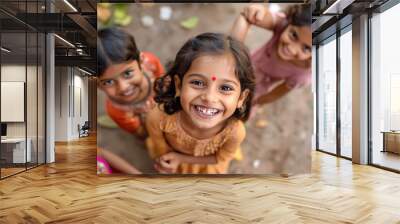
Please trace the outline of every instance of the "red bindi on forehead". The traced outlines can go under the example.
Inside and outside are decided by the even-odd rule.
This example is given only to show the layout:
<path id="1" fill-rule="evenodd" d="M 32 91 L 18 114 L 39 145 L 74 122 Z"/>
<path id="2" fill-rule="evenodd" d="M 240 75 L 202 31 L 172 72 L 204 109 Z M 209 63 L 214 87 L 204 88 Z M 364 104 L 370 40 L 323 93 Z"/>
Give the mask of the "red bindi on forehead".
<path id="1" fill-rule="evenodd" d="M 212 75 L 211 80 L 214 81 L 216 80 L 216 76 L 214 75 Z"/>

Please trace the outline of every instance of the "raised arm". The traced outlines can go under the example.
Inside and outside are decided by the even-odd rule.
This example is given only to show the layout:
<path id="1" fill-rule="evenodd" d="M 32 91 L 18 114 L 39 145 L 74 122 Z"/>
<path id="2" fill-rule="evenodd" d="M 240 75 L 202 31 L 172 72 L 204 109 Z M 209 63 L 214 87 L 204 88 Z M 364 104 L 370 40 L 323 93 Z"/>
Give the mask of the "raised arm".
<path id="1" fill-rule="evenodd" d="M 278 18 L 271 13 L 266 6 L 259 4 L 253 4 L 244 8 L 244 9 L 235 21 L 230 33 L 234 37 L 240 41 L 244 41 L 247 35 L 248 30 L 252 24 L 262 28 L 269 30 L 274 30 L 277 23 Z"/>
<path id="2" fill-rule="evenodd" d="M 247 20 L 241 13 L 236 19 L 230 33 L 231 36 L 242 42 L 244 42 L 245 39 L 247 35 L 249 29 L 251 25 Z"/>
<path id="3" fill-rule="evenodd" d="M 270 92 L 266 94 L 261 96 L 256 100 L 256 104 L 262 105 L 265 104 L 270 103 L 282 97 L 288 93 L 293 89 L 289 87 L 285 81 L 277 86 Z"/>

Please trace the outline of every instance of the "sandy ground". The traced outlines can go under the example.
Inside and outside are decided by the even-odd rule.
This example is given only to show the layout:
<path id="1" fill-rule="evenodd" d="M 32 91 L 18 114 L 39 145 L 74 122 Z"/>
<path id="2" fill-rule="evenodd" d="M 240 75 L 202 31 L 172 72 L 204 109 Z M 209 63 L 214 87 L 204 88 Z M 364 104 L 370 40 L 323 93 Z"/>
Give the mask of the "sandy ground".
<path id="1" fill-rule="evenodd" d="M 242 147 L 244 157 L 243 161 L 233 161 L 229 169 L 229 173 L 261 174 L 280 173 L 305 173 L 309 171 L 311 162 L 310 154 L 311 148 L 311 137 L 313 125 L 313 105 L 311 87 L 295 90 L 279 100 L 260 108 L 257 114 L 253 119 L 246 123 L 247 135 Z M 134 5 L 129 9 L 134 20 L 127 28 L 129 32 L 133 34 L 141 51 L 150 51 L 158 55 L 164 64 L 173 59 L 184 42 L 191 37 L 204 32 L 223 32 L 228 33 L 237 15 L 246 4 L 168 4 L 173 10 L 172 18 L 168 21 L 159 20 L 160 7 L 167 4 Z M 113 151 L 125 158 L 145 173 L 154 172 L 152 165 L 142 142 L 130 134 L 118 129 L 98 128 L 98 145 Z M 258 28 L 252 28 L 245 43 L 251 51 L 262 45 L 270 38 L 272 33 Z M 199 24 L 194 29 L 188 30 L 181 27 L 180 22 L 192 16 L 199 16 Z M 154 25 L 150 27 L 144 27 L 140 21 L 141 16 L 150 15 L 154 20 Z M 98 101 L 98 112 L 99 116 L 104 114 L 104 96 L 99 90 Z M 255 124 L 258 119 L 267 119 L 268 123 L 265 128 L 257 128 Z"/>

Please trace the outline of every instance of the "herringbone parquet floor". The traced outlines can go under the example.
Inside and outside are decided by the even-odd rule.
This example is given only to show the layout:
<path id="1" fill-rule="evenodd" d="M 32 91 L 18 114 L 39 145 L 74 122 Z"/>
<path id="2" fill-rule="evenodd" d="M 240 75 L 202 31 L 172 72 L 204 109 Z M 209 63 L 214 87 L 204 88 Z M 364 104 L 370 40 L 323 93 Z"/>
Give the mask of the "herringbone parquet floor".
<path id="1" fill-rule="evenodd" d="M 311 174 L 285 178 L 277 176 L 201 177 L 162 177 L 158 178 L 121 176 L 105 177 L 96 176 L 95 162 L 96 146 L 95 138 L 91 137 L 80 141 L 57 145 L 56 163 L 40 167 L 0 181 L 0 223 L 174 223 L 331 223 L 400 223 L 400 175 L 368 166 L 352 165 L 350 161 L 337 158 L 313 151 L 313 166 Z"/>

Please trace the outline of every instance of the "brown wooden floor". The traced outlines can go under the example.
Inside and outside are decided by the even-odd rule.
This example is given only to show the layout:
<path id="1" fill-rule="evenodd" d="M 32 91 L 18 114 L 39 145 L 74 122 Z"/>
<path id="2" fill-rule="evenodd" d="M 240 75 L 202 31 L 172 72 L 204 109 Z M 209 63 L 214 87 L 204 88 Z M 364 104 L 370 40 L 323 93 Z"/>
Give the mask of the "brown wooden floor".
<path id="1" fill-rule="evenodd" d="M 56 152 L 57 163 L 39 167 L 21 174 L 0 181 L 0 223 L 148 223 L 374 223 L 400 223 L 400 175 L 368 166 L 351 165 L 351 162 L 321 153 L 313 152 L 313 172 L 309 175 L 294 176 L 289 178 L 273 176 L 248 176 L 217 178 L 196 177 L 184 178 L 156 178 L 117 176 L 111 177 L 98 177 L 95 172 L 96 140 L 92 137 L 68 144 L 58 144 Z"/>
<path id="2" fill-rule="evenodd" d="M 21 172 L 25 170 L 25 166 L 24 168 L 1 168 L 1 176 L 2 178 L 5 177 Z"/>
<path id="3" fill-rule="evenodd" d="M 391 168 L 396 170 L 400 170 L 400 154 L 398 154 L 390 152 L 383 152 L 376 150 L 373 155 L 373 163 L 379 165 Z"/>
<path id="4" fill-rule="evenodd" d="M 14 175 L 18 173 L 23 172 L 27 169 L 32 169 L 38 166 L 35 164 L 29 164 L 26 169 L 24 164 L 20 165 L 18 166 L 20 167 L 13 167 L 1 168 L 1 178 L 4 178 L 9 176 Z"/>

